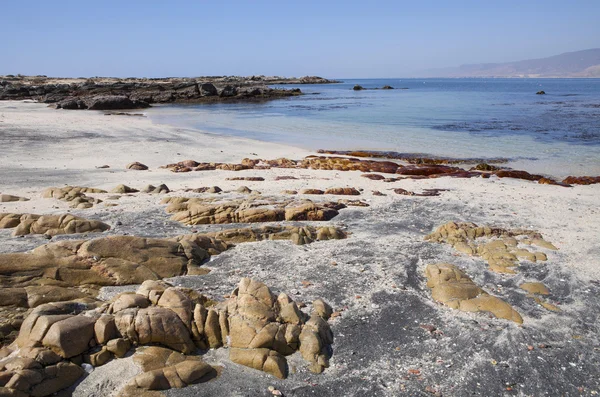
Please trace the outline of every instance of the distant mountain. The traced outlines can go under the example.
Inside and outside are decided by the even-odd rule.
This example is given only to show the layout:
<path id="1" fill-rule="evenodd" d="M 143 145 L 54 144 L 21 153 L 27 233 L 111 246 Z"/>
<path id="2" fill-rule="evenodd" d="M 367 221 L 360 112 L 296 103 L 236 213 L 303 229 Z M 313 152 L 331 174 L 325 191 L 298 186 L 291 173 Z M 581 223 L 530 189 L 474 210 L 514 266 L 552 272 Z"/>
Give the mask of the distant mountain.
<path id="1" fill-rule="evenodd" d="M 585 78 L 600 77 L 600 48 L 565 53 L 547 58 L 534 59 L 503 63 L 467 64 L 452 68 L 434 69 L 426 71 L 421 77 L 509 77 L 534 78 L 538 77 L 553 78 L 563 78 L 570 77 Z"/>

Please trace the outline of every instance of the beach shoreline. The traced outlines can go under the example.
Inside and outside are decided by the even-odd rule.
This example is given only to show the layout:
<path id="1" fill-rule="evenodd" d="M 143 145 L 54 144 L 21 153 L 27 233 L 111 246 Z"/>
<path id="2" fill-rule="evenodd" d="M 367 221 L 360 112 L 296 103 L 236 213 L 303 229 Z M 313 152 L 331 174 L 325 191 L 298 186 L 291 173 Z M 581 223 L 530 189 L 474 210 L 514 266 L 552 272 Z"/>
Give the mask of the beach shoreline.
<path id="1" fill-rule="evenodd" d="M 568 188 L 529 181 L 497 177 L 410 179 L 388 182 L 361 177 L 363 172 L 296 168 L 247 169 L 233 172 L 223 169 L 176 173 L 160 166 L 186 160 L 201 162 L 237 164 L 244 159 L 301 159 L 322 154 L 300 148 L 153 123 L 148 117 L 112 115 L 94 111 L 55 110 L 38 103 L 2 101 L 0 105 L 0 193 L 26 197 L 31 200 L 0 203 L 0 213 L 72 214 L 112 225 L 102 236 L 127 235 L 167 239 L 194 232 L 205 233 L 241 225 L 185 225 L 170 219 L 161 200 L 166 196 L 194 197 L 223 200 L 239 200 L 250 197 L 236 190 L 244 186 L 266 198 L 289 199 L 284 190 L 356 188 L 360 195 L 348 196 L 292 194 L 293 199 L 330 200 L 359 199 L 369 207 L 348 206 L 329 222 L 301 222 L 301 224 L 334 226 L 349 232 L 348 238 L 296 246 L 287 241 L 265 241 L 241 244 L 213 258 L 204 266 L 212 271 L 204 276 L 182 276 L 168 279 L 176 285 L 195 288 L 215 301 L 232 292 L 242 276 L 260 280 L 278 292 L 294 293 L 294 299 L 307 303 L 321 296 L 342 314 L 330 321 L 335 340 L 330 368 L 318 376 L 307 371 L 298 354 L 290 356 L 290 365 L 298 371 L 282 381 L 230 362 L 224 349 L 212 350 L 204 357 L 209 364 L 224 366 L 221 376 L 209 382 L 169 391 L 167 395 L 261 395 L 272 383 L 286 395 L 341 395 L 352 386 L 358 391 L 353 395 L 423 393 L 427 385 L 445 395 L 504 394 L 507 381 L 522 395 L 553 393 L 574 394 L 583 384 L 587 391 L 600 390 L 597 372 L 600 319 L 600 236 L 598 232 L 600 184 Z M 425 236 L 449 221 L 467 222 L 499 228 L 535 230 L 559 250 L 543 250 L 549 261 L 523 262 L 512 275 L 493 272 L 478 255 L 464 255 L 447 245 L 427 242 Z M 424 276 L 427 264 L 450 263 L 460 267 L 484 290 L 509 302 L 523 317 L 523 327 L 485 314 L 458 311 L 434 302 Z M 119 199 L 109 200 L 115 193 L 89 194 L 104 201 L 86 209 L 71 209 L 68 202 L 40 197 L 43 190 L 50 187 L 84 186 L 109 190 L 120 184 L 140 189 L 147 185 L 166 184 L 172 193 L 156 195 L 142 193 L 118 194 Z M 131 375 L 134 362 L 117 360 L 99 368 L 71 392 L 76 396 L 117 393 L 127 380 L 114 380 L 125 367 Z M 48 242 L 42 234 L 13 238 L 8 230 L 0 230 L 0 253 L 28 251 Z M 518 288 L 523 282 L 543 282 L 553 292 L 548 299 L 561 308 L 560 313 L 543 309 Z M 441 188 L 440 196 L 425 197 L 397 194 L 394 188 L 417 193 Z M 224 192 L 214 195 L 184 190 L 218 186 Z M 105 287 L 102 297 L 109 299 L 118 291 L 136 289 Z M 127 165 L 136 161 L 147 165 L 149 170 L 126 169 Z M 53 237 L 55 241 L 82 238 L 76 234 Z M 421 325 L 432 325 L 443 333 L 426 332 Z M 237 177 L 261 177 L 265 180 L 232 180 Z M 540 344 L 555 345 L 556 349 L 537 348 Z M 110 378 L 110 391 L 101 387 Z M 507 362 L 506 368 L 489 362 Z M 266 224 L 288 224 L 280 221 Z"/>

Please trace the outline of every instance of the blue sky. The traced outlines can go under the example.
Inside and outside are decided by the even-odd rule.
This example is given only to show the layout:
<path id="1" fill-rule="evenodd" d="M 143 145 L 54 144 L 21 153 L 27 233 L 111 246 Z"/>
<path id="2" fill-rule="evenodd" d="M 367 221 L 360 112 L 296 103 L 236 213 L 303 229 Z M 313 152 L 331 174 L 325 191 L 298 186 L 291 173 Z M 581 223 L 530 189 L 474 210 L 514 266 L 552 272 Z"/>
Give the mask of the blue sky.
<path id="1" fill-rule="evenodd" d="M 0 20 L 0 74 L 43 74 L 51 76 L 149 76 L 249 75 L 256 74 L 296 76 L 317 74 L 328 77 L 402 77 L 424 69 L 453 66 L 465 63 L 500 62 L 549 56 L 569 51 L 600 47 L 600 1 L 509 0 L 497 1 L 440 0 L 400 1 L 225 1 L 176 0 L 62 1 L 21 1 L 7 0 L 2 2 L 2 16 Z"/>

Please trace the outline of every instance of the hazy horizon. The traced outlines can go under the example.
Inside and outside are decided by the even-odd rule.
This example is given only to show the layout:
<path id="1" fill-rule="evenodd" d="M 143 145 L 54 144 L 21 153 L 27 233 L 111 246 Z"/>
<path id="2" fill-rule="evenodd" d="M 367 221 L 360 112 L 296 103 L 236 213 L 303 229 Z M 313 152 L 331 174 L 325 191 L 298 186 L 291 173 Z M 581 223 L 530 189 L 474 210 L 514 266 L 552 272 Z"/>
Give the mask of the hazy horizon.
<path id="1" fill-rule="evenodd" d="M 71 1 L 12 3 L 3 6 L 4 19 L 0 31 L 5 38 L 0 65 L 0 74 L 45 75 L 59 77 L 151 77 L 221 75 L 274 75 L 291 76 L 318 75 L 331 78 L 397 78 L 418 77 L 419 72 L 468 64 L 499 63 L 549 57 L 563 53 L 600 47 L 600 25 L 596 21 L 600 11 L 600 2 L 578 1 L 576 6 L 558 1 L 532 1 L 525 4 L 514 1 L 490 4 L 473 1 L 458 1 L 451 4 L 440 1 L 426 1 L 422 3 L 382 1 L 368 5 L 361 2 L 328 2 L 324 4 L 313 1 L 290 3 L 263 2 L 247 3 L 236 1 L 220 4 L 180 1 L 149 6 L 146 2 L 135 0 L 124 4 L 114 1 L 92 4 Z"/>

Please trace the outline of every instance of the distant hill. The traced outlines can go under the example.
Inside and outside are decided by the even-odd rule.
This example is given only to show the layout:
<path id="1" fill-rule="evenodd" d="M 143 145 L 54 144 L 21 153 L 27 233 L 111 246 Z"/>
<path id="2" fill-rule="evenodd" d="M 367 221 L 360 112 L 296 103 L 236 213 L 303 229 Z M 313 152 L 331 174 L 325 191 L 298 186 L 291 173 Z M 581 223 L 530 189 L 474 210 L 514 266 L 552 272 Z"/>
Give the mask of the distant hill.
<path id="1" fill-rule="evenodd" d="M 537 77 L 556 78 L 563 78 L 570 77 L 585 78 L 600 77 L 600 48 L 565 53 L 551 57 L 518 61 L 514 62 L 500 63 L 468 64 L 452 68 L 434 69 L 426 71 L 421 77 L 512 77 L 533 78 Z"/>

